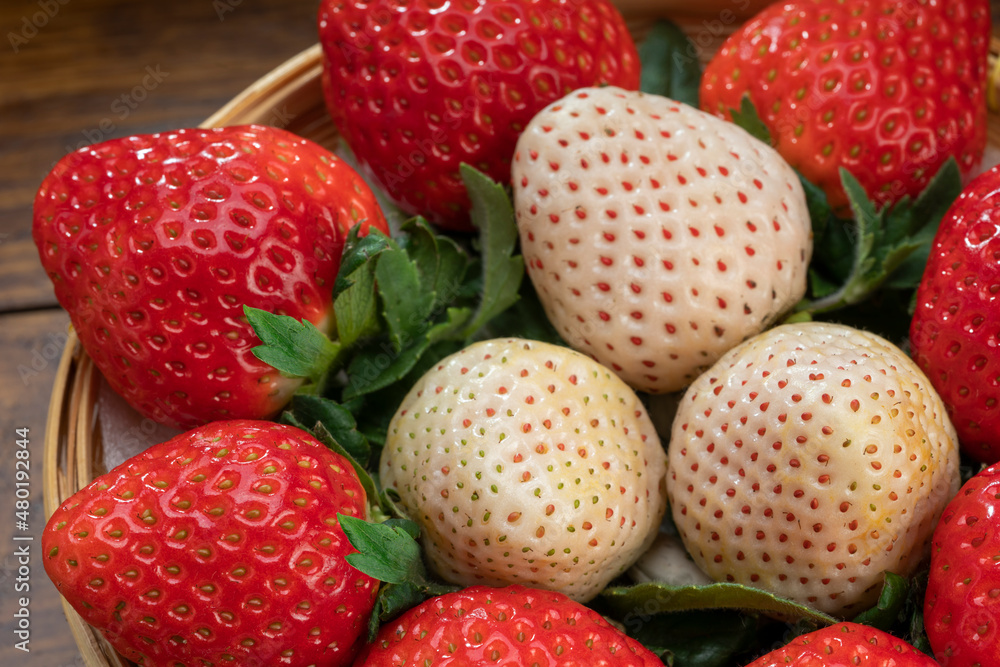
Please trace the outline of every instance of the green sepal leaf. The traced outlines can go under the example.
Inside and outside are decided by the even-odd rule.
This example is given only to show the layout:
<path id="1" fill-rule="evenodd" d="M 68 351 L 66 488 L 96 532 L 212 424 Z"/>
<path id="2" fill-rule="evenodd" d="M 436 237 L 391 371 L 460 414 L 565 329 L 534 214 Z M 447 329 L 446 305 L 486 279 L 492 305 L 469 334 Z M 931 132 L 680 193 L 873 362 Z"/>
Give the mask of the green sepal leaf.
<path id="1" fill-rule="evenodd" d="M 287 377 L 302 377 L 318 383 L 331 366 L 340 351 L 340 345 L 332 341 L 312 323 L 307 320 L 300 321 L 290 316 L 275 314 L 245 305 L 243 311 L 254 331 L 263 344 L 252 348 L 252 353 L 260 360 L 272 366 Z"/>
<path id="2" fill-rule="evenodd" d="M 818 313 L 827 312 L 859 303 L 887 284 L 897 289 L 914 289 L 919 283 L 922 273 L 919 262 L 924 261 L 942 218 L 961 191 L 961 178 L 956 161 L 951 157 L 916 200 L 903 199 L 891 208 L 877 210 L 858 181 L 845 168 L 840 171 L 842 184 L 847 195 L 853 216 L 846 238 L 838 239 L 836 234 L 827 234 L 824 243 L 837 244 L 850 243 L 851 253 L 839 253 L 852 258 L 850 271 L 836 291 L 828 292 L 826 284 L 820 283 L 814 291 L 815 300 L 801 304 L 798 309 Z M 824 253 L 829 256 L 831 247 L 827 245 Z M 831 225 L 830 232 L 836 227 Z"/>
<path id="3" fill-rule="evenodd" d="M 810 281 L 810 290 L 813 298 L 818 299 L 833 293 L 848 280 L 854 265 L 854 259 L 856 235 L 853 221 L 845 220 L 830 216 L 821 229 L 814 223 L 814 241 L 813 256 L 810 263 L 810 272 L 817 279 Z"/>
<path id="4" fill-rule="evenodd" d="M 374 641 L 380 626 L 413 607 L 432 597 L 459 590 L 459 587 L 432 582 L 421 584 L 410 582 L 406 582 L 398 584 L 385 584 L 380 587 L 379 592 L 373 612 L 369 620 L 369 642 Z"/>
<path id="5" fill-rule="evenodd" d="M 951 158 L 943 166 L 911 205 L 906 200 L 897 206 L 893 214 L 906 217 L 906 227 L 909 231 L 916 246 L 914 250 L 898 264 L 898 268 L 888 277 L 885 286 L 898 289 L 914 289 L 920 284 L 933 242 L 941 222 L 962 190 L 962 181 L 961 172 L 955 160 Z"/>
<path id="6" fill-rule="evenodd" d="M 641 64 L 640 91 L 663 96 L 698 108 L 699 92 L 702 70 L 698 49 L 679 26 L 668 20 L 659 20 L 654 24 L 646 38 L 637 48 Z"/>
<path id="7" fill-rule="evenodd" d="M 599 597 L 618 614 L 626 618 L 630 612 L 641 608 L 646 614 L 713 609 L 727 609 L 757 612 L 787 621 L 805 619 L 821 625 L 833 624 L 838 620 L 814 609 L 766 591 L 734 583 L 719 583 L 689 586 L 674 586 L 653 582 L 628 586 L 613 586 L 605 589 Z"/>
<path id="8" fill-rule="evenodd" d="M 419 527 L 414 522 L 404 519 L 390 518 L 381 523 L 368 522 L 354 517 L 338 514 L 338 521 L 348 539 L 357 552 L 346 555 L 347 562 L 360 571 L 385 583 L 381 587 L 368 626 L 369 641 L 373 640 L 381 623 L 386 622 L 406 610 L 419 604 L 430 597 L 458 590 L 457 586 L 447 585 L 428 579 L 418 541 Z"/>
<path id="9" fill-rule="evenodd" d="M 928 574 L 928 570 L 924 570 L 911 577 L 908 597 L 903 615 L 908 618 L 903 636 L 911 645 L 929 656 L 933 657 L 934 653 L 926 633 L 923 614 Z"/>
<path id="10" fill-rule="evenodd" d="M 757 648 L 758 644 L 759 623 L 757 617 L 736 611 L 720 610 L 697 610 L 683 613 L 640 614 L 629 618 L 624 624 L 626 633 L 655 653 L 667 664 L 691 667 L 729 667 L 747 662 L 737 658 Z"/>
<path id="11" fill-rule="evenodd" d="M 400 504 L 398 494 L 395 490 L 391 489 L 383 489 L 380 495 L 380 503 L 385 510 L 388 516 L 399 519 L 403 519 L 412 522 L 412 521 Z"/>
<path id="12" fill-rule="evenodd" d="M 460 169 L 471 203 L 471 222 L 479 229 L 481 242 L 482 272 L 481 300 L 471 320 L 465 327 L 464 336 L 469 338 L 494 317 L 505 310 L 517 300 L 520 286 L 524 276 L 524 265 L 522 256 L 513 254 L 518 241 L 518 233 L 512 204 L 503 187 L 471 166 L 463 163 Z"/>
<path id="13" fill-rule="evenodd" d="M 375 262 L 373 260 L 363 264 L 352 272 L 346 279 L 348 284 L 333 301 L 339 343 L 344 347 L 349 347 L 362 338 L 376 334 L 379 330 L 377 293 L 375 287 Z"/>
<path id="14" fill-rule="evenodd" d="M 385 584 L 380 587 L 376 602 L 369 620 L 368 631 L 368 643 L 374 641 L 382 624 L 394 618 L 405 611 L 423 602 L 427 597 L 423 587 L 410 581 L 399 584 Z"/>
<path id="15" fill-rule="evenodd" d="M 401 380 L 411 371 L 431 344 L 426 335 L 415 340 L 411 346 L 397 352 L 383 341 L 383 345 L 374 344 L 359 352 L 351 361 L 347 369 L 349 381 L 342 394 L 343 400 L 348 401 L 363 395 L 381 390 Z"/>
<path id="16" fill-rule="evenodd" d="M 427 332 L 427 338 L 432 344 L 448 340 L 460 336 L 464 326 L 469 321 L 472 316 L 473 312 L 471 308 L 463 307 L 460 308 L 450 307 L 446 309 L 446 316 L 444 320 L 433 325 Z"/>
<path id="17" fill-rule="evenodd" d="M 433 294 L 433 310 L 437 311 L 454 301 L 460 289 L 471 261 L 465 251 L 450 237 L 434 234 L 426 220 L 418 217 L 407 222 L 403 227 L 403 232 L 407 234 L 403 246 L 417 267 L 421 285 Z"/>
<path id="18" fill-rule="evenodd" d="M 898 621 L 907 601 L 910 585 L 907 579 L 891 572 L 886 571 L 884 575 L 885 579 L 877 604 L 854 617 L 853 622 L 872 626 L 887 632 L 892 632 L 893 627 Z"/>
<path id="19" fill-rule="evenodd" d="M 372 389 L 371 381 L 382 383 L 377 377 L 366 376 L 362 377 L 357 376 L 351 377 L 351 381 L 356 383 L 352 389 L 352 393 L 360 391 L 359 396 L 351 399 L 350 403 L 358 405 L 351 410 L 358 420 L 358 428 L 368 439 L 372 445 L 382 445 L 390 422 L 406 394 L 424 373 L 445 357 L 461 349 L 464 345 L 462 340 L 446 340 L 432 345 L 424 350 L 405 374 L 397 380 L 384 385 L 378 389 Z M 373 372 L 378 373 L 378 367 L 374 367 Z M 390 373 L 392 369 L 385 369 L 385 373 Z"/>
<path id="20" fill-rule="evenodd" d="M 382 523 L 371 523 L 355 517 L 338 514 L 340 525 L 348 539 L 358 552 L 347 555 L 346 559 L 352 566 L 371 577 L 387 583 L 403 583 L 407 582 L 423 584 L 426 580 L 418 539 L 420 529 L 414 522 L 398 519 L 390 519 Z"/>
<path id="21" fill-rule="evenodd" d="M 518 300 L 510 307 L 492 319 L 480 333 L 486 337 L 493 338 L 517 337 L 559 345 L 567 345 L 549 319 L 537 295 L 532 281 L 526 280 L 522 282 Z"/>
<path id="22" fill-rule="evenodd" d="M 371 457 L 371 449 L 367 439 L 358 431 L 355 419 L 349 410 L 330 399 L 307 395 L 294 395 L 288 409 L 299 423 L 306 424 L 322 423 L 333 437 L 354 460 L 363 465 L 367 465 Z"/>
<path id="23" fill-rule="evenodd" d="M 435 289 L 439 267 L 439 258 L 438 239 L 430 227 L 429 223 L 422 217 L 418 216 L 405 222 L 402 228 L 403 236 L 399 241 L 400 245 L 406 252 L 415 265 L 421 284 L 431 291 Z"/>
<path id="24" fill-rule="evenodd" d="M 759 115 L 748 93 L 744 95 L 741 100 L 741 104 L 740 109 L 730 109 L 730 117 L 733 123 L 745 130 L 752 136 L 765 144 L 772 145 L 771 133 Z"/>
<path id="25" fill-rule="evenodd" d="M 333 296 L 335 300 L 351 283 L 350 276 L 363 265 L 373 259 L 382 252 L 388 249 L 398 247 L 397 243 L 378 229 L 370 228 L 368 234 L 363 237 L 359 236 L 360 228 L 356 226 L 349 231 L 342 253 L 340 268 L 334 285 Z"/>
<path id="26" fill-rule="evenodd" d="M 393 349 L 397 353 L 414 344 L 425 332 L 434 301 L 434 293 L 427 291 L 421 283 L 417 266 L 402 248 L 384 250 L 380 255 L 375 270 L 375 277 L 383 308 L 382 313 Z"/>
<path id="27" fill-rule="evenodd" d="M 824 190 L 809 181 L 800 173 L 796 171 L 804 192 L 809 213 L 814 239 L 818 240 L 824 237 L 833 217 L 832 209 Z"/>

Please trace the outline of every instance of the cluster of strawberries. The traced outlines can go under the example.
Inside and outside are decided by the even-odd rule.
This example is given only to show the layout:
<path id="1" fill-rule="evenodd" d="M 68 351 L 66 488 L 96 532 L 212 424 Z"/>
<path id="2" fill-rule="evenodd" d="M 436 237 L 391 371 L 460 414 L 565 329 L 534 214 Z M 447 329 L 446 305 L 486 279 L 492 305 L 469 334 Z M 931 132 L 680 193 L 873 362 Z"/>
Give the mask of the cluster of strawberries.
<path id="1" fill-rule="evenodd" d="M 188 431 L 135 457 L 69 498 L 51 517 L 44 534 L 45 568 L 64 596 L 124 656 L 142 665 L 661 665 L 661 657 L 586 606 L 652 548 L 668 511 L 690 558 L 713 580 L 769 591 L 832 622 L 872 607 L 887 573 L 908 577 L 930 564 L 922 612 L 933 659 L 898 638 L 867 625 L 841 621 L 795 639 L 751 664 L 990 665 L 1000 650 L 999 463 L 962 482 L 959 456 L 985 465 L 1000 461 L 998 326 L 1000 228 L 994 207 L 1000 170 L 977 174 L 986 142 L 987 53 L 991 26 L 987 1 L 793 0 L 768 7 L 736 31 L 703 71 L 699 109 L 639 88 L 644 67 L 623 19 L 608 0 L 322 0 L 318 18 L 326 106 L 366 178 L 329 150 L 281 129 L 259 126 L 193 129 L 111 140 L 65 156 L 42 183 L 35 204 L 34 235 L 40 257 L 86 351 L 111 385 L 142 415 Z M 458 351 L 439 345 L 475 317 L 455 307 L 410 360 L 397 314 L 410 297 L 426 316 L 445 289 L 435 282 L 473 231 L 468 166 L 509 188 L 525 272 L 559 344 L 469 330 Z M 294 397 L 306 394 L 360 439 L 343 406 L 319 397 L 352 343 L 382 327 L 396 343 L 400 402 L 378 440 L 378 485 L 339 435 L 274 422 Z M 909 340 L 894 342 L 852 324 L 816 321 L 833 305 L 853 304 L 915 264 L 917 290 Z M 394 545 L 417 537 L 434 582 L 417 565 L 397 567 L 408 547 L 369 550 L 348 528 L 349 518 L 382 521 Z M 391 230 L 375 189 L 408 214 L 424 217 L 460 243 Z M 415 289 L 378 292 L 393 304 L 340 309 L 335 296 L 397 278 Z M 648 395 L 682 392 L 668 433 L 655 430 Z M 248 309 L 301 322 L 304 336 L 277 340 Z M 922 193 L 951 177 L 966 188 L 953 202 Z M 388 247 L 397 253 L 369 270 L 363 262 Z"/>

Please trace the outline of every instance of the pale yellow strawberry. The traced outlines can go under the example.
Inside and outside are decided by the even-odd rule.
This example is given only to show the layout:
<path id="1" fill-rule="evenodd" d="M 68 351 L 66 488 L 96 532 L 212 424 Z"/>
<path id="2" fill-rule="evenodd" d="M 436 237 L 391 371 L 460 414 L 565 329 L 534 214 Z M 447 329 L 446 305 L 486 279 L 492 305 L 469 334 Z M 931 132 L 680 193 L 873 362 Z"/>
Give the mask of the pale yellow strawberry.
<path id="1" fill-rule="evenodd" d="M 379 467 L 383 486 L 398 493 L 402 506 L 421 527 L 423 544 L 430 564 L 445 580 L 462 585 L 517 583 L 561 592 L 578 601 L 588 601 L 632 564 L 654 539 L 666 508 L 665 486 L 666 456 L 651 421 L 636 394 L 610 370 L 568 348 L 519 339 L 478 342 L 444 360 L 414 385 L 391 422 Z"/>
<path id="2" fill-rule="evenodd" d="M 535 115 L 518 141 L 512 169 L 515 208 L 526 268 L 553 325 L 570 345 L 611 368 L 636 389 L 656 393 L 681 390 L 730 348 L 767 327 L 803 297 L 812 249 L 811 225 L 800 180 L 778 153 L 736 125 L 664 97 L 607 87 L 577 90 Z"/>
<path id="3" fill-rule="evenodd" d="M 835 615 L 851 615 L 875 602 L 887 570 L 904 576 L 912 574 L 927 554 L 932 531 L 944 508 L 959 487 L 959 458 L 956 435 L 940 398 L 915 363 L 894 345 L 875 335 L 837 324 L 808 323 L 783 325 L 757 336 L 729 352 L 690 386 L 677 412 L 668 449 L 668 492 L 674 521 L 691 556 L 712 578 L 764 588 Z"/>

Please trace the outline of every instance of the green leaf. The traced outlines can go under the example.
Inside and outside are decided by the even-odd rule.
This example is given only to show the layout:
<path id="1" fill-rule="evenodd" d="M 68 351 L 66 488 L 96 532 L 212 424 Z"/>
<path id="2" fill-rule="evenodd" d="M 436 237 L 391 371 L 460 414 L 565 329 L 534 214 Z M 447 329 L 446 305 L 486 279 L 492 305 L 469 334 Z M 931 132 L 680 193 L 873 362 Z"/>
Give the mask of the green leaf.
<path id="1" fill-rule="evenodd" d="M 744 94 L 741 100 L 740 110 L 730 109 L 730 115 L 732 122 L 746 131 L 754 137 L 764 143 L 770 145 L 772 144 L 770 132 L 758 113 L 748 94 Z"/>
<path id="2" fill-rule="evenodd" d="M 428 582 L 424 584 L 418 584 L 410 582 L 405 582 L 398 584 L 385 584 L 380 587 L 376 603 L 369 621 L 369 642 L 374 641 L 380 625 L 391 620 L 402 613 L 431 597 L 459 590 L 459 587 L 446 585 L 435 582 Z"/>
<path id="3" fill-rule="evenodd" d="M 759 589 L 732 583 L 716 583 L 707 585 L 679 586 L 651 582 L 628 586 L 615 586 L 605 589 L 600 595 L 601 599 L 619 615 L 627 627 L 630 615 L 639 610 L 648 615 L 660 613 L 712 609 L 727 609 L 757 612 L 788 621 L 806 619 L 821 625 L 834 624 L 838 619 L 798 603 Z"/>
<path id="4" fill-rule="evenodd" d="M 421 550 L 416 538 L 420 530 L 412 522 L 395 519 L 380 523 L 371 523 L 355 517 L 338 514 L 338 521 L 348 539 L 359 552 L 350 554 L 345 558 L 355 568 L 371 577 L 387 583 L 414 583 L 421 584 L 425 582 L 425 572 L 421 556 Z"/>
<path id="5" fill-rule="evenodd" d="M 480 232 L 482 260 L 482 279 L 481 300 L 471 320 L 465 327 L 464 334 L 467 339 L 494 317 L 517 301 L 519 288 L 524 276 L 523 257 L 513 255 L 517 242 L 518 234 L 512 204 L 503 187 L 469 165 L 461 164 L 461 173 L 472 204 L 471 219 Z"/>
<path id="6" fill-rule="evenodd" d="M 424 587 L 411 582 L 406 582 L 399 584 L 385 584 L 380 587 L 375 606 L 369 620 L 368 633 L 368 639 L 369 643 L 375 640 L 381 624 L 391 620 L 405 611 L 423 602 L 427 597 Z"/>
<path id="7" fill-rule="evenodd" d="M 364 402 L 353 412 L 358 420 L 358 429 L 366 435 L 373 446 L 383 444 L 388 426 L 397 409 L 410 389 L 424 373 L 445 357 L 461 349 L 465 344 L 460 340 L 448 340 L 432 345 L 425 349 L 409 370 L 400 378 L 377 389 L 368 386 L 357 387 L 351 391 L 362 390 L 359 400 Z"/>
<path id="8" fill-rule="evenodd" d="M 466 323 L 471 319 L 473 313 L 470 308 L 455 308 L 451 307 L 446 309 L 446 316 L 444 320 L 435 324 L 428 330 L 427 335 L 428 340 L 433 344 L 439 342 L 448 340 L 460 336 Z"/>
<path id="9" fill-rule="evenodd" d="M 400 244 L 415 265 L 419 278 L 420 284 L 432 292 L 436 291 L 437 282 L 440 263 L 440 249 L 438 245 L 438 239 L 431 229 L 428 222 L 423 217 L 416 217 L 404 223 L 402 230 L 405 235 Z"/>
<path id="10" fill-rule="evenodd" d="M 889 288 L 906 290 L 915 289 L 920 283 L 925 272 L 931 249 L 931 243 L 925 243 L 914 249 L 910 255 L 903 260 L 892 274 L 885 280 L 884 287 Z"/>
<path id="11" fill-rule="evenodd" d="M 819 239 L 824 236 L 833 216 L 832 210 L 824 190 L 810 182 L 796 170 L 805 195 L 813 231 L 814 239 Z"/>
<path id="12" fill-rule="evenodd" d="M 522 283 L 518 300 L 510 307 L 492 319 L 480 333 L 483 337 L 494 338 L 517 337 L 566 346 L 565 342 L 551 323 L 537 295 L 532 281 L 525 279 Z"/>
<path id="13" fill-rule="evenodd" d="M 291 377 L 305 377 L 317 383 L 329 369 L 340 350 L 340 346 L 332 341 L 308 320 L 299 321 L 289 316 L 273 314 L 250 306 L 244 306 L 244 313 L 262 344 L 251 349 L 257 358 L 275 368 L 284 375 Z"/>
<path id="14" fill-rule="evenodd" d="M 452 239 L 448 237 L 438 236 L 438 272 L 435 284 L 435 310 L 439 311 L 444 306 L 452 303 L 461 296 L 464 283 L 472 262 L 467 253 Z"/>
<path id="15" fill-rule="evenodd" d="M 377 391 L 397 382 L 408 374 L 431 344 L 426 335 L 416 339 L 411 346 L 397 352 L 387 343 L 371 345 L 356 355 L 351 361 L 347 369 L 349 383 L 344 389 L 342 397 L 344 401 Z"/>
<path id="16" fill-rule="evenodd" d="M 736 664 L 745 664 L 736 658 L 757 647 L 759 624 L 755 617 L 733 611 L 698 610 L 677 614 L 668 613 L 634 616 L 625 627 L 626 633 L 660 656 L 672 661 L 673 665 L 693 667 L 730 667 Z"/>
<path id="17" fill-rule="evenodd" d="M 697 108 L 702 69 L 697 47 L 692 43 L 683 30 L 670 20 L 659 20 L 654 25 L 645 39 L 638 48 L 641 65 L 640 90 L 644 92 L 664 96 Z"/>
<path id="18" fill-rule="evenodd" d="M 903 614 L 905 623 L 904 630 L 900 635 L 914 647 L 932 657 L 934 655 L 925 631 L 923 612 L 926 593 L 926 588 L 929 571 L 922 570 L 910 578 L 909 589 L 906 604 Z"/>
<path id="19" fill-rule="evenodd" d="M 399 247 L 394 241 L 376 228 L 370 228 L 368 234 L 363 237 L 359 237 L 360 228 L 356 226 L 350 230 L 342 252 L 340 268 L 335 282 L 333 295 L 335 299 L 351 284 L 349 277 L 363 265 L 368 262 L 387 249 Z"/>
<path id="20" fill-rule="evenodd" d="M 470 264 L 470 258 L 454 239 L 443 235 L 435 235 L 427 222 L 423 218 L 417 217 L 406 223 L 402 229 L 407 235 L 403 246 L 417 267 L 421 283 L 425 289 L 434 294 L 433 309 L 438 310 L 454 301 Z"/>
<path id="21" fill-rule="evenodd" d="M 889 571 L 884 573 L 885 579 L 880 596 L 875 606 L 857 615 L 853 620 L 854 622 L 872 626 L 887 632 L 891 632 L 906 604 L 910 586 L 908 580 Z"/>
<path id="22" fill-rule="evenodd" d="M 344 407 L 329 399 L 310 395 L 294 395 L 289 407 L 290 411 L 301 424 L 311 424 L 322 423 L 333 437 L 354 460 L 364 465 L 369 462 L 371 455 L 371 448 L 366 438 L 358 431 L 354 416 Z"/>
<path id="23" fill-rule="evenodd" d="M 813 255 L 810 264 L 810 271 L 830 285 L 825 291 L 816 284 L 810 285 L 813 298 L 819 298 L 835 291 L 846 282 L 854 265 L 854 258 L 856 234 L 853 221 L 831 217 L 820 233 L 815 236 Z"/>
<path id="24" fill-rule="evenodd" d="M 942 220 L 962 190 L 961 172 L 954 158 L 950 158 L 943 166 L 911 205 L 905 201 L 896 209 L 905 207 L 910 223 L 909 230 L 916 248 L 898 264 L 898 268 L 890 276 L 885 286 L 901 289 L 914 289 L 920 284 L 933 241 Z"/>
<path id="25" fill-rule="evenodd" d="M 817 242 L 818 252 L 811 267 L 814 276 L 822 276 L 824 282 L 814 282 L 812 288 L 813 300 L 798 305 L 797 310 L 818 314 L 853 306 L 869 298 L 885 286 L 907 290 L 917 288 L 922 274 L 921 264 L 925 259 L 942 218 L 961 191 L 961 181 L 957 165 L 952 157 L 939 171 L 915 201 L 904 198 L 891 208 L 878 210 L 868 197 L 860 183 L 845 169 L 841 169 L 841 180 L 849 201 L 853 219 L 851 226 L 829 225 L 824 238 Z M 835 256 L 851 257 L 850 269 L 835 291 L 829 291 L 829 284 L 839 272 L 838 267 L 827 259 Z M 833 274 L 819 271 L 824 266 L 835 269 Z M 842 246 L 849 246 L 848 253 Z"/>
<path id="26" fill-rule="evenodd" d="M 379 331 L 378 310 L 378 298 L 375 285 L 375 259 L 363 264 L 353 271 L 346 279 L 347 286 L 339 293 L 334 302 L 334 311 L 339 342 L 344 347 L 349 347 L 362 338 L 374 335 Z"/>
<path id="27" fill-rule="evenodd" d="M 427 291 L 421 283 L 416 264 L 408 256 L 404 249 L 387 249 L 381 253 L 375 269 L 375 276 L 383 307 L 383 315 L 393 349 L 398 352 L 417 343 L 426 330 L 434 299 L 433 293 Z"/>

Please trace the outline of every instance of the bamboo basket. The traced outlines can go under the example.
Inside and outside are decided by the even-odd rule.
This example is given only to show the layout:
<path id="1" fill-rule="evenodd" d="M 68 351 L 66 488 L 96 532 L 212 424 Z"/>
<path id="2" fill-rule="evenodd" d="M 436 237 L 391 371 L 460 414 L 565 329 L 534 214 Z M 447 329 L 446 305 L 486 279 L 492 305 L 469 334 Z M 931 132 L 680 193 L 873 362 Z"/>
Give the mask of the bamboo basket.
<path id="1" fill-rule="evenodd" d="M 69 496 L 129 456 L 152 444 L 166 439 L 177 433 L 143 419 L 114 394 L 81 346 L 76 334 L 70 330 L 52 391 L 44 441 L 44 505 L 47 518 Z M 265 75 L 202 123 L 201 128 L 253 123 L 276 125 L 333 149 L 338 137 L 326 111 L 321 91 L 321 49 L 317 43 Z M 697 47 L 704 63 L 740 21 L 771 0 L 705 0 L 696 12 L 672 13 L 675 8 L 684 8 L 685 0 L 617 0 L 637 41 L 644 37 L 656 16 L 668 15 L 683 27 Z M 63 598 L 62 602 L 67 621 L 87 667 L 136 667 L 133 663 L 119 656 L 97 630 L 87 625 Z M 989 142 L 984 165 L 1000 164 L 1000 38 L 994 37 L 991 44 L 991 72 Z M 116 447 L 108 432 L 127 436 Z"/>

